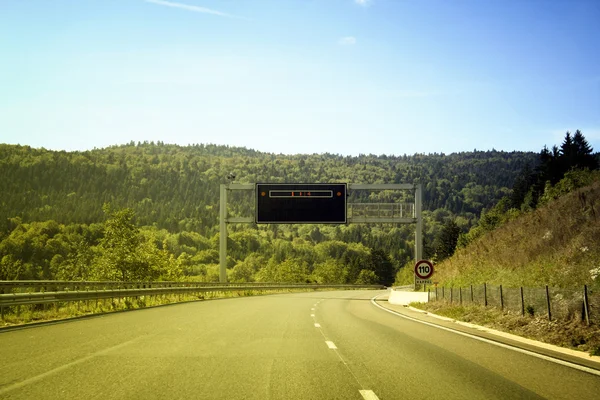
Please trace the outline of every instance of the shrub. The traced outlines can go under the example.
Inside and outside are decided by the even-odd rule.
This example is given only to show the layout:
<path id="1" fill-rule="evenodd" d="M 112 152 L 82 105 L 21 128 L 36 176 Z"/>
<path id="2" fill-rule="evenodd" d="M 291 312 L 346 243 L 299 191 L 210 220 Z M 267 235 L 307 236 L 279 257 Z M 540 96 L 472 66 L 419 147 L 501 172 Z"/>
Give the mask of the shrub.
<path id="1" fill-rule="evenodd" d="M 527 305 L 526 309 L 526 313 L 530 316 L 533 317 L 535 312 L 534 307 L 531 305 Z"/>

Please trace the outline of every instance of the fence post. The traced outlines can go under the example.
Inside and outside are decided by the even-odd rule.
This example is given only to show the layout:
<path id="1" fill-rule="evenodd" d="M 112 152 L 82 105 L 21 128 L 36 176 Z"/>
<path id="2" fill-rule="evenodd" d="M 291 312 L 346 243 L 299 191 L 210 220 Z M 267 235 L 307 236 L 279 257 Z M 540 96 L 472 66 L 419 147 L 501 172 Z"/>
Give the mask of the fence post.
<path id="1" fill-rule="evenodd" d="M 473 285 L 470 285 L 470 291 L 471 303 L 475 302 L 474 301 L 473 290 Z"/>
<path id="2" fill-rule="evenodd" d="M 436 295 L 435 299 L 437 302 L 439 298 L 438 297 L 438 289 L 436 285 L 435 289 L 435 293 Z"/>
<path id="3" fill-rule="evenodd" d="M 549 290 L 548 285 L 545 286 L 546 294 L 547 305 L 548 317 L 549 321 L 553 320 L 552 319 L 551 310 L 550 298 L 549 294 Z"/>
<path id="4" fill-rule="evenodd" d="M 483 284 L 484 292 L 484 306 L 486 306 L 486 308 L 488 304 L 487 301 L 487 287 L 486 283 Z"/>
<path id="5" fill-rule="evenodd" d="M 4 320 L 4 307 L 1 307 L 0 305 L 0 319 L 3 320 Z"/>
<path id="6" fill-rule="evenodd" d="M 453 301 L 453 287 L 450 287 L 450 302 L 452 305 Z"/>
<path id="7" fill-rule="evenodd" d="M 459 286 L 459 304 L 462 305 L 462 287 Z"/>
<path id="8" fill-rule="evenodd" d="M 522 316 L 525 316 L 524 300 L 523 287 L 520 287 L 521 306 Z"/>
<path id="9" fill-rule="evenodd" d="M 502 312 L 504 307 L 504 303 L 503 294 L 502 285 L 499 285 L 500 295 L 501 310 Z"/>
<path id="10" fill-rule="evenodd" d="M 587 285 L 584 285 L 583 301 L 584 309 L 584 314 L 586 323 L 589 327 L 590 324 L 589 315 L 589 307 L 588 294 Z"/>
<path id="11" fill-rule="evenodd" d="M 427 289 L 428 298 L 427 296 L 428 299 L 428 303 L 430 300 L 430 289 Z"/>
<path id="12" fill-rule="evenodd" d="M 442 287 L 442 298 L 445 299 L 445 287 Z"/>

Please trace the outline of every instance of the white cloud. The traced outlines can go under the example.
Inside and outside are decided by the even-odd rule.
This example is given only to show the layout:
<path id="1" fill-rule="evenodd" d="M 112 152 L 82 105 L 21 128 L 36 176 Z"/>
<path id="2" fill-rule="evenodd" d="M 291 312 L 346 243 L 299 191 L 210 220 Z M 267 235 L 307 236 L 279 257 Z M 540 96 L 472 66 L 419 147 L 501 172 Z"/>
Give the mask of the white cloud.
<path id="1" fill-rule="evenodd" d="M 164 6 L 182 9 L 189 11 L 214 15 L 222 17 L 230 18 L 234 18 L 245 19 L 242 17 L 236 16 L 215 10 L 203 7 L 174 2 L 161 0 L 144 0 L 148 3 L 150 3 Z"/>
<path id="2" fill-rule="evenodd" d="M 355 3 L 361 6 L 366 7 L 370 5 L 371 1 L 372 0 L 354 0 Z"/>
<path id="3" fill-rule="evenodd" d="M 346 36 L 348 37 L 343 37 L 337 42 L 341 45 L 345 45 L 345 46 L 349 45 L 353 45 L 356 44 L 356 38 L 352 36 Z"/>

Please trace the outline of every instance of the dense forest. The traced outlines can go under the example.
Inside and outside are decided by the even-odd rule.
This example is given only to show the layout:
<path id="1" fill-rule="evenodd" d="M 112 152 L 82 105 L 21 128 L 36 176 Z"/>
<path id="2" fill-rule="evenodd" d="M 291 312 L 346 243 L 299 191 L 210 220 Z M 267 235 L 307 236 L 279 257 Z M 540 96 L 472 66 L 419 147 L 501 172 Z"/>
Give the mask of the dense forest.
<path id="1" fill-rule="evenodd" d="M 562 144 L 549 150 L 545 147 L 540 151 L 537 166 L 533 168 L 528 164 L 517 177 L 510 195 L 503 198 L 493 207 L 484 211 L 476 225 L 465 235 L 449 221 L 443 228 L 438 240 L 444 252 L 436 251 L 438 260 L 436 278 L 444 285 L 465 286 L 484 283 L 501 284 L 509 287 L 550 285 L 554 287 L 571 288 L 587 285 L 593 290 L 600 288 L 598 261 L 600 257 L 600 225 L 598 219 L 600 196 L 600 160 L 579 130 L 572 136 L 568 131 Z M 403 281 L 410 282 L 411 276 L 404 274 Z"/>
<path id="2" fill-rule="evenodd" d="M 555 145 L 550 152 L 545 145 L 541 150 L 534 165 L 526 163 L 522 170 L 517 176 L 510 193 L 499 200 L 493 207 L 483 210 L 477 222 L 468 232 L 463 232 L 453 219 L 448 219 L 436 238 L 436 246 L 433 256 L 436 261 L 442 261 L 452 256 L 457 248 L 464 248 L 484 235 L 515 219 L 580 188 L 591 185 L 598 180 L 598 170 L 600 166 L 600 153 L 595 153 L 583 135 L 578 129 L 573 136 L 568 131 L 560 147 Z"/>
<path id="3" fill-rule="evenodd" d="M 451 221 L 458 233 L 465 233 L 478 222 L 480 214 L 511 194 L 515 181 L 527 168 L 534 169 L 540 165 L 539 154 L 527 152 L 476 151 L 451 154 L 421 154 L 397 156 L 375 155 L 344 156 L 331 154 L 289 155 L 264 153 L 244 148 L 201 144 L 187 146 L 132 142 L 126 145 L 81 152 L 52 151 L 24 146 L 0 144 L 0 279 L 179 279 L 218 280 L 218 218 L 219 184 L 227 182 L 227 175 L 233 173 L 239 183 L 273 182 L 423 183 L 424 192 L 425 256 L 433 257 L 444 249 L 439 242 L 444 227 Z M 414 258 L 414 225 L 272 225 L 238 224 L 229 226 L 228 277 L 234 281 L 391 282 L 398 270 Z M 384 202 L 412 201 L 411 192 L 355 192 L 349 201 Z M 252 216 L 253 196 L 241 195 L 230 199 L 230 215 Z"/>

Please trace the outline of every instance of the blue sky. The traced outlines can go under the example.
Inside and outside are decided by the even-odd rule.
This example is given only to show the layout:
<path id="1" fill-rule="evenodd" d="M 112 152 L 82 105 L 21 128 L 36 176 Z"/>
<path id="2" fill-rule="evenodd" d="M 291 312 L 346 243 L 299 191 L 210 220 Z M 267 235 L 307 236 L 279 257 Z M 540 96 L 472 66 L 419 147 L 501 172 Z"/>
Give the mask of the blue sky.
<path id="1" fill-rule="evenodd" d="M 371 0 L 0 0 L 0 142 L 55 149 L 80 150 L 144 140 L 179 144 L 198 143 L 226 144 L 279 153 L 403 154 L 484 150 L 538 150 L 544 145 L 560 144 L 566 130 L 581 129 L 597 152 L 600 145 L 600 0 L 567 0 Z"/>

